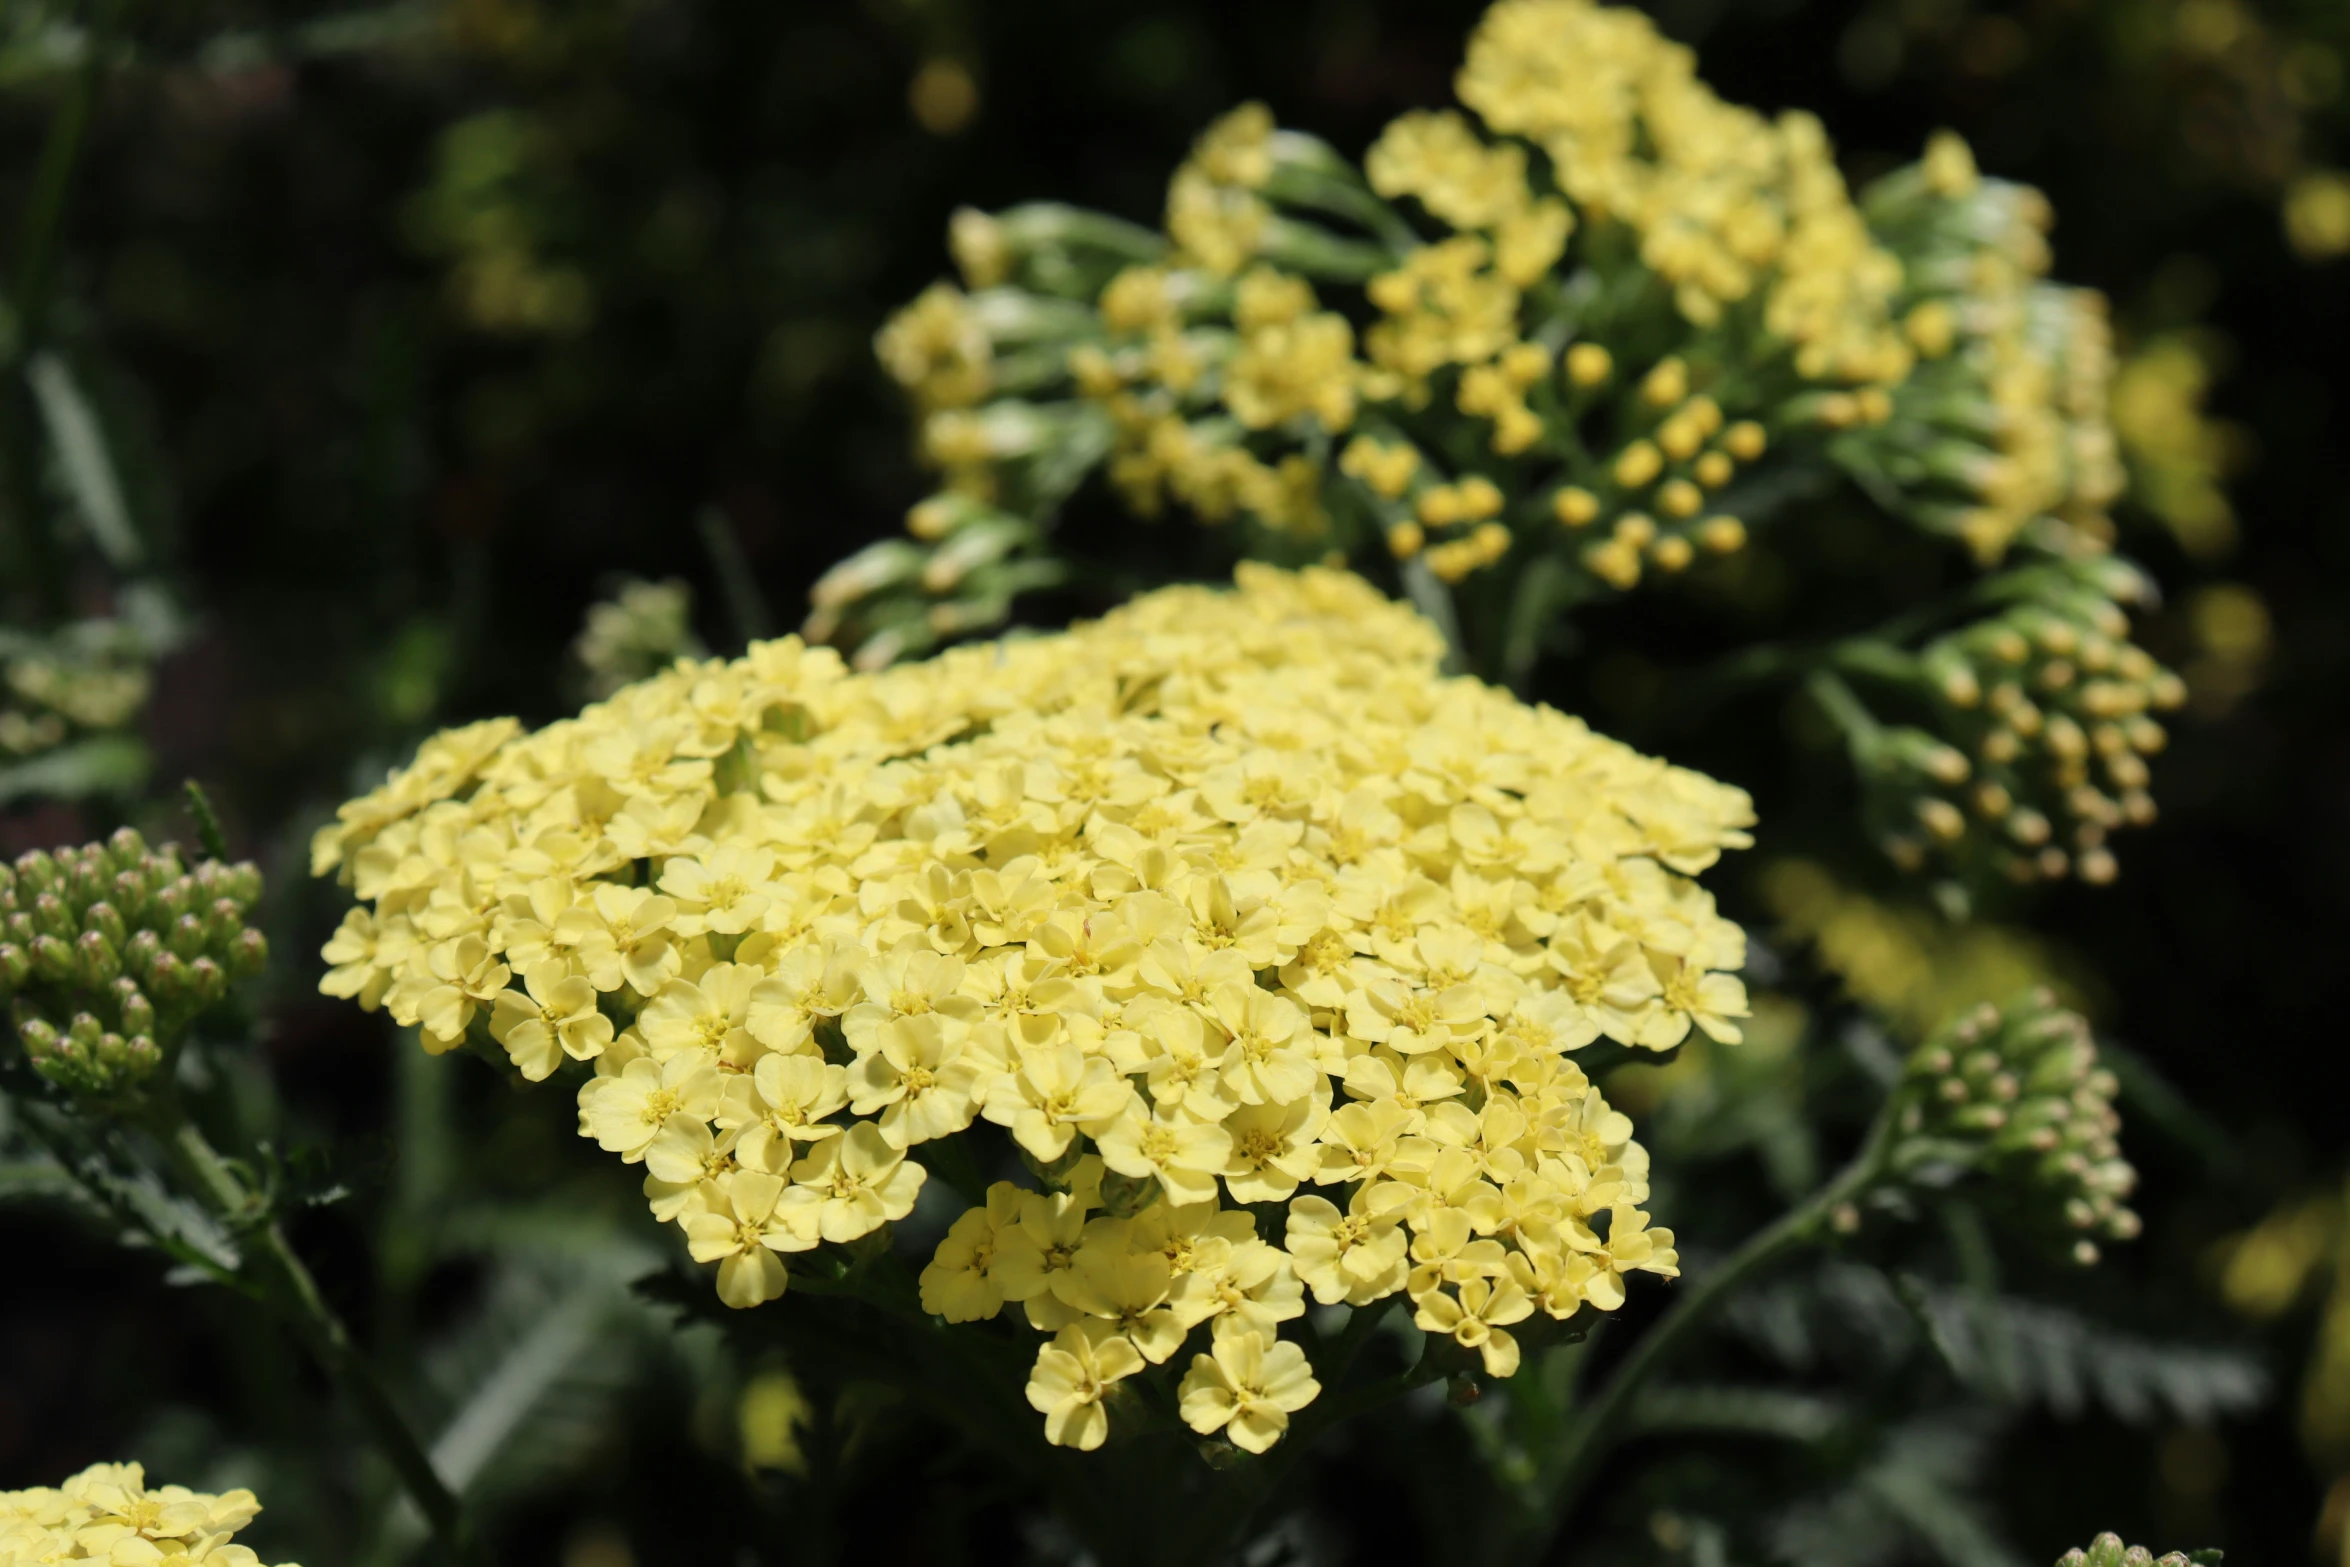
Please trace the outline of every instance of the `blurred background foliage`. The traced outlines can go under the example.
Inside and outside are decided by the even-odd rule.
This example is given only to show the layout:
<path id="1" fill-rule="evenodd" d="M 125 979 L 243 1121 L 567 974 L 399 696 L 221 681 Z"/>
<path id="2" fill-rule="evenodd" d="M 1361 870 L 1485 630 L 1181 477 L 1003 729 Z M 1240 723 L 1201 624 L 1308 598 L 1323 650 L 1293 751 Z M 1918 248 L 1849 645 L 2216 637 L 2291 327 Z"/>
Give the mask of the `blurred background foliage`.
<path id="1" fill-rule="evenodd" d="M 749 0 L 413 0 L 357 7 L 244 0 L 5 0 L 0 27 L 0 851 L 91 838 L 124 819 L 170 834 L 169 783 L 199 775 L 272 880 L 264 1052 L 221 1065 L 247 1131 L 286 1149 L 332 1146 L 338 1180 L 296 1237 L 427 1418 L 443 1468 L 498 1520 L 504 1560 L 588 1567 L 708 1559 L 739 1517 L 859 1504 L 832 1462 L 900 1439 L 866 1402 L 669 1317 L 624 1286 L 657 1260 L 631 1191 L 570 1135 L 567 1110 L 398 1048 L 382 1020 L 316 997 L 311 962 L 335 900 L 300 880 L 308 830 L 436 726 L 496 712 L 541 722 L 675 654 L 790 629 L 824 566 L 898 526 L 925 484 L 869 340 L 885 314 L 941 270 L 947 213 L 1049 195 L 1146 221 L 1197 128 L 1243 97 L 1356 153 L 1396 111 L 1443 101 L 1474 0 L 1317 0 L 1278 8 L 1177 0 L 882 0 L 786 7 Z M 2003 1532 L 2043 1559 L 2102 1528 L 2274 1562 L 2350 1562 L 2350 1147 L 2335 1063 L 2350 880 L 2350 504 L 2339 464 L 2350 312 L 2350 11 L 2329 0 L 1659 0 L 1649 7 L 1732 101 L 1818 111 L 1857 184 L 1953 126 L 1990 172 L 2039 185 L 2058 210 L 2057 275 L 2111 295 L 2124 358 L 2114 398 L 2145 557 L 2172 591 L 2143 634 L 2193 693 L 2155 783 L 2164 811 L 2111 890 L 2068 886 L 1956 928 L 1857 849 L 1826 740 L 1768 699 L 1675 719 L 1702 620 L 1829 585 L 1745 581 L 1723 606 L 1688 600 L 1599 615 L 1542 692 L 1632 742 L 1755 788 L 1764 826 L 1723 897 L 1762 939 L 1758 967 L 1804 952 L 1839 982 L 1787 982 L 1740 1051 L 1700 1050 L 1617 1079 L 1658 1154 L 1658 1211 L 1705 1247 L 1759 1214 L 1709 1222 L 1665 1173 L 1756 1169 L 1782 1194 L 1813 1180 L 1814 1042 L 1857 1000 L 1909 1038 L 2021 980 L 2052 980 L 2117 1043 L 2148 1232 L 2100 1275 L 2110 1313 L 2257 1345 L 2274 1393 L 2241 1354 L 2193 1363 L 2004 1295 L 1992 1271 L 1952 1297 L 1886 1296 L 1886 1273 L 1832 1262 L 1743 1305 L 1721 1355 L 1790 1368 L 1934 1352 L 1987 1414 L 1894 1430 L 1846 1490 L 1774 1526 L 1798 1559 L 1899 1560 L 1919 1499 L 1979 1475 Z M 331 1407 L 274 1339 L 42 1207 L 0 1166 L 0 1484 L 29 1484 L 120 1453 L 191 1483 L 228 1474 L 271 1500 L 256 1545 L 317 1563 L 397 1560 L 422 1534 L 380 1474 L 319 1433 Z M 1082 496 L 1068 526 L 1090 567 L 1032 615 L 1095 611 L 1141 582 L 1225 569 L 1216 534 L 1136 525 Z M 1650 1473 L 1612 1497 L 1666 1559 L 1719 1560 L 1720 1541 L 1668 1503 L 1690 1476 Z M 1427 1428 L 1364 1439 L 1429 1489 L 1471 1448 Z M 1839 1418 L 1827 1404 L 1749 1411 L 1757 1427 L 1821 1441 Z M 948 1525 L 910 1517 L 888 1551 L 944 1561 Z M 1006 1524 L 1005 1499 L 976 1493 L 940 1516 Z M 1458 1416 L 1505 1469 L 1509 1428 Z M 1940 1559 L 2007 1561 L 1961 1541 Z"/>

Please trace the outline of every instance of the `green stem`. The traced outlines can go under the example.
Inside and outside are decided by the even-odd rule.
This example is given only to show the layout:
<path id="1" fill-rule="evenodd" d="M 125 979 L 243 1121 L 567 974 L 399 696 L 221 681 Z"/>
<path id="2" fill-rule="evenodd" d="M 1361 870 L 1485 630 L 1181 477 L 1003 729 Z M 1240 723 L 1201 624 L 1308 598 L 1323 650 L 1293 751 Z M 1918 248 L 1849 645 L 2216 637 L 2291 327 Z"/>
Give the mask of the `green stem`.
<path id="1" fill-rule="evenodd" d="M 1528 563 L 1512 591 L 1505 625 L 1499 672 L 1503 684 L 1523 699 L 1528 693 L 1528 686 L 1542 651 L 1543 635 L 1552 614 L 1572 603 L 1575 581 L 1566 563 L 1547 551 Z"/>
<path id="2" fill-rule="evenodd" d="M 1885 1176 L 1904 1097 L 1896 1093 L 1884 1103 L 1858 1154 L 1845 1169 L 1806 1200 L 1752 1237 L 1727 1260 L 1706 1272 L 1635 1345 L 1598 1394 L 1576 1417 L 1552 1463 L 1547 1508 L 1553 1530 L 1594 1476 L 1596 1469 L 1623 1432 L 1631 1402 L 1656 1373 L 1686 1349 L 1725 1299 L 1763 1269 L 1785 1255 L 1818 1239 L 1830 1226 L 1838 1209 L 1855 1201 Z M 1556 1537 L 1536 1560 L 1563 1559 Z"/>
<path id="3" fill-rule="evenodd" d="M 1883 726 L 1839 676 L 1825 669 L 1814 670 L 1806 682 L 1806 692 L 1837 726 L 1851 746 L 1858 750 L 1867 748 L 1882 738 Z"/>
<path id="4" fill-rule="evenodd" d="M 735 642 L 743 649 L 772 635 L 772 620 L 746 554 L 726 512 L 714 505 L 705 507 L 698 516 L 698 526 L 724 599 Z"/>
<path id="5" fill-rule="evenodd" d="M 1474 671 L 1474 659 L 1465 639 L 1460 619 L 1450 590 L 1418 556 L 1401 562 L 1400 575 L 1408 598 L 1416 609 L 1434 623 L 1444 635 L 1448 650 L 1444 665 L 1445 674 L 1465 674 Z"/>
<path id="6" fill-rule="evenodd" d="M 430 1456 L 293 1249 L 275 1219 L 252 1224 L 262 1205 L 189 1119 L 180 1113 L 165 1142 L 179 1168 L 226 1223 L 240 1227 L 258 1244 L 262 1297 L 301 1338 L 322 1370 L 350 1402 L 420 1510 L 439 1544 L 456 1560 L 479 1561 L 464 1535 L 459 1502 L 435 1470 Z"/>

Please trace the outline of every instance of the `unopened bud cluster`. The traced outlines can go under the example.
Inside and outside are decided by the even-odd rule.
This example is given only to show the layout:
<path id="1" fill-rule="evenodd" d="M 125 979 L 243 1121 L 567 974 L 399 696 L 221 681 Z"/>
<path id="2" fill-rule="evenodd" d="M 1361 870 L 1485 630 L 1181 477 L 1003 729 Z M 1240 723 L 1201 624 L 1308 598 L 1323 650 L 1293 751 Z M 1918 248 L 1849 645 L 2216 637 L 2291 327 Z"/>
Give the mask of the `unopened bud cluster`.
<path id="1" fill-rule="evenodd" d="M 1913 522 L 1962 541 L 1985 566 L 2019 546 L 2059 556 L 2103 552 L 2115 538 L 2108 510 L 2124 489 L 2125 475 L 2107 407 L 2114 366 L 2106 300 L 2097 292 L 2048 282 L 2053 207 L 2033 188 L 1980 176 L 1965 142 L 1945 132 L 1933 139 L 1924 158 L 1872 185 L 1861 203 L 1874 232 L 1903 262 L 1902 322 L 1919 365 L 1892 393 L 1891 417 L 1838 439 L 1833 455 L 1883 493 Z"/>
<path id="2" fill-rule="evenodd" d="M 1920 1151 L 1964 1145 L 1975 1167 L 2036 1212 L 2055 1221 L 2079 1263 L 2095 1263 L 2100 1239 L 2127 1240 L 2139 1232 L 2139 1218 L 2123 1204 L 2137 1177 L 2119 1150 L 2115 1077 L 2100 1065 L 2087 1023 L 2040 990 L 2003 1010 L 1984 1003 L 1912 1054 L 1907 1069 L 1910 1098 L 1900 1128 Z"/>
<path id="3" fill-rule="evenodd" d="M 154 1072 L 190 1018 L 225 996 L 231 984 L 258 972 L 267 958 L 266 942 L 245 920 L 262 891 L 256 867 L 206 860 L 189 867 L 173 845 L 152 851 L 138 833 L 126 827 L 102 844 L 27 854 L 0 868 L 0 1000 L 31 1064 L 45 1079 L 77 1093 L 108 1094 L 134 1089 Z"/>
<path id="4" fill-rule="evenodd" d="M 2099 1535 L 2086 1549 L 2074 1547 L 2057 1560 L 2056 1567 L 2214 1567 L 2221 1561 L 2221 1552 L 2211 1551 L 2194 1553 L 2172 1552 L 2156 1557 L 2144 1546 L 2126 1546 L 2118 1535 L 2108 1532 Z"/>
<path id="5" fill-rule="evenodd" d="M 686 583 L 675 579 L 659 582 L 630 578 L 622 582 L 612 597 L 590 606 L 572 652 L 585 674 L 590 694 L 600 701 L 623 687 L 661 672 L 682 657 L 702 657 L 705 651 L 692 627 L 692 591 Z"/>
<path id="6" fill-rule="evenodd" d="M 136 636 L 118 622 L 84 621 L 41 639 L 0 630 L 0 763 L 28 758 L 51 750 L 85 734 L 119 729 L 128 724 L 147 700 L 150 680 Z"/>
<path id="7" fill-rule="evenodd" d="M 2076 877 L 2096 885 L 2112 881 L 2119 870 L 2108 840 L 2120 828 L 2149 825 L 2156 817 L 2148 760 L 2167 742 L 2158 714 L 2183 703 L 2185 683 L 2127 638 L 2127 620 L 2119 606 L 2077 576 L 2067 575 L 2027 603 L 1929 644 L 1919 661 L 1941 739 L 1917 731 L 1906 782 L 1915 795 L 1885 847 L 1898 864 L 1921 869 L 1931 858 L 1976 865 L 2020 883 Z"/>

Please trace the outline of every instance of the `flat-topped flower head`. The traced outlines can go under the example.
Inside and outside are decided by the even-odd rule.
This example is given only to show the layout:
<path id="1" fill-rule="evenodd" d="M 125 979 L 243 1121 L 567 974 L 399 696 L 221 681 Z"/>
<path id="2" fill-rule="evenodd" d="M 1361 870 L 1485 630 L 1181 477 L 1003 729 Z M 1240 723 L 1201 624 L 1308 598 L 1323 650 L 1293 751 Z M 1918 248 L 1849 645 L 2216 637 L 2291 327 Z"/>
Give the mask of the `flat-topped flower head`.
<path id="1" fill-rule="evenodd" d="M 960 1322 L 1011 1308 L 1052 1341 L 1032 1389 L 1060 1442 L 1101 1441 L 1127 1356 L 1168 1363 L 1192 1333 L 1224 1333 L 1185 1401 L 1242 1446 L 1273 1440 L 1312 1383 L 1279 1328 L 1316 1300 L 1368 1305 L 1403 1292 L 1418 1263 L 1442 1277 L 1412 1300 L 1424 1324 L 1507 1368 L 1511 1313 L 1614 1308 L 1627 1270 L 1672 1271 L 1669 1235 L 1645 1229 L 1645 1155 L 1570 1058 L 1594 1039 L 1664 1049 L 1694 1030 L 1735 1038 L 1743 942 L 1690 875 L 1748 839 L 1745 795 L 1607 741 L 1572 718 L 1439 671 L 1440 641 L 1426 622 L 1346 573 L 1243 567 L 1235 589 L 1168 588 L 1088 625 L 862 675 L 799 643 L 762 644 L 733 664 L 686 663 L 543 730 L 435 749 L 431 789 L 393 779 L 363 855 L 396 842 L 403 867 L 336 940 L 328 989 L 425 1027 L 427 1046 L 498 1045 L 528 1079 L 574 1076 L 582 1134 L 643 1171 L 647 1200 L 744 1308 L 783 1294 L 794 1255 L 859 1243 L 912 1212 L 941 1145 L 980 1139 L 985 1160 L 1025 1159 L 1047 1191 L 1000 1184 L 952 1225 L 919 1283 L 927 1308 Z"/>

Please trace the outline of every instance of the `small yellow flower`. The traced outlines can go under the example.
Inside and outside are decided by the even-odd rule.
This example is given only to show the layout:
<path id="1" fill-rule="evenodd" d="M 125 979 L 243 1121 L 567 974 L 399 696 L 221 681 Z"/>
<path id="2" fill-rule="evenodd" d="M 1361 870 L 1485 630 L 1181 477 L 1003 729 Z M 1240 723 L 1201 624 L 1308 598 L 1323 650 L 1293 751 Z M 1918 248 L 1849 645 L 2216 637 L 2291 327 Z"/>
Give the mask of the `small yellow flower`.
<path id="1" fill-rule="evenodd" d="M 1147 1362 L 1133 1344 L 1112 1325 L 1092 1318 L 1067 1325 L 1039 1353 L 1025 1392 L 1031 1406 L 1045 1415 L 1048 1442 L 1087 1451 L 1100 1447 L 1108 1432 L 1108 1419 L 1102 1400 L 1116 1382 L 1141 1370 Z"/>
<path id="2" fill-rule="evenodd" d="M 792 1186 L 781 1198 L 781 1209 L 802 1232 L 836 1243 L 854 1240 L 911 1212 L 927 1172 L 890 1144 L 875 1124 L 860 1123 L 841 1136 L 824 1140 L 791 1167 Z"/>
<path id="3" fill-rule="evenodd" d="M 979 1321 L 996 1314 L 1006 1302 L 1003 1286 L 992 1274 L 1001 1237 L 1018 1219 L 1024 1193 L 1010 1184 L 999 1182 L 989 1188 L 986 1205 L 966 1210 L 951 1227 L 918 1279 L 923 1309 L 953 1322 Z"/>
<path id="4" fill-rule="evenodd" d="M 1211 1354 L 1196 1355 L 1179 1389 L 1179 1410 L 1187 1425 L 1203 1435 L 1224 1431 L 1236 1446 L 1253 1453 L 1263 1453 L 1286 1434 L 1290 1415 L 1310 1405 L 1320 1390 L 1301 1349 L 1292 1342 L 1272 1341 L 1252 1328 L 1217 1333 Z"/>
<path id="5" fill-rule="evenodd" d="M 598 1010 L 597 991 L 585 977 L 574 974 L 561 961 L 549 960 L 536 964 L 524 974 L 525 995 L 509 989 L 497 995 L 490 1021 L 491 1032 L 527 1080 L 540 1081 L 551 1075 L 562 1059 L 589 1060 L 600 1054 L 613 1038 L 613 1023 Z"/>

